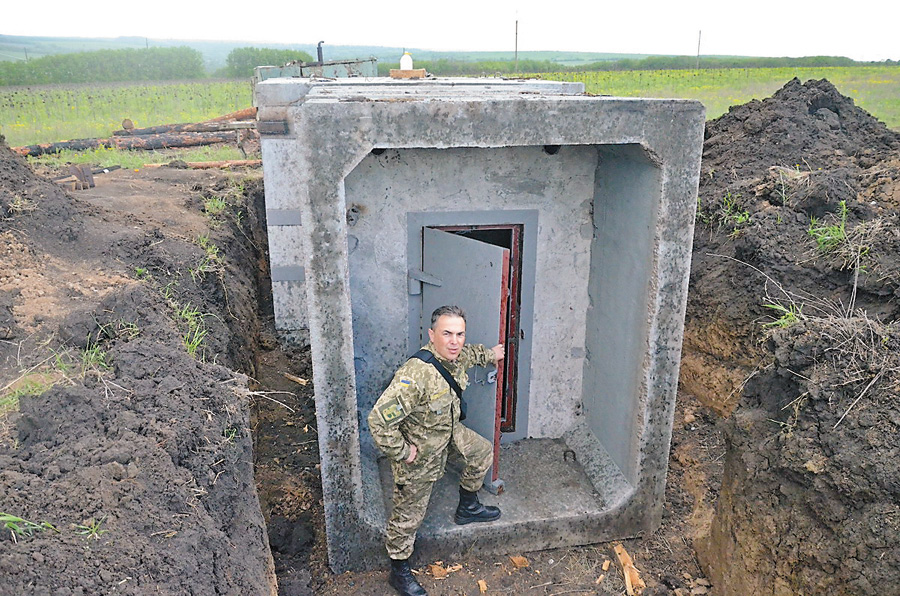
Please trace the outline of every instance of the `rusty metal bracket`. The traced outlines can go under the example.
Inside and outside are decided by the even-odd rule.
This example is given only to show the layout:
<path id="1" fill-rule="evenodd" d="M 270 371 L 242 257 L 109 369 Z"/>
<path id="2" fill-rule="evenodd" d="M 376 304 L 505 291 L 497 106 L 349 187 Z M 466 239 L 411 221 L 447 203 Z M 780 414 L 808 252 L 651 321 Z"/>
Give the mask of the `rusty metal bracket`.
<path id="1" fill-rule="evenodd" d="M 257 122 L 257 129 L 260 135 L 265 136 L 284 136 L 289 134 L 289 126 L 287 120 L 261 120 Z"/>

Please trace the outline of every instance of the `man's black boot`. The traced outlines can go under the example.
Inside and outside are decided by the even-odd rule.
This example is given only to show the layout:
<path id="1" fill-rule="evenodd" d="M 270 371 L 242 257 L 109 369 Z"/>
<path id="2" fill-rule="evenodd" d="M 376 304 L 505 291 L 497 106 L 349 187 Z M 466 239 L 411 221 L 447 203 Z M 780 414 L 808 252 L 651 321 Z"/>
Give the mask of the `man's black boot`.
<path id="1" fill-rule="evenodd" d="M 389 584 L 399 592 L 403 596 L 427 596 L 427 592 L 424 589 L 413 576 L 407 559 L 400 560 L 391 559 L 391 570 L 389 580 Z"/>
<path id="2" fill-rule="evenodd" d="M 460 497 L 460 501 L 455 513 L 454 520 L 456 524 L 461 525 L 467 524 L 471 522 L 486 522 L 493 521 L 499 518 L 501 513 L 498 507 L 490 506 L 485 506 L 481 504 L 477 497 L 477 493 L 468 491 L 460 487 L 459 491 Z"/>

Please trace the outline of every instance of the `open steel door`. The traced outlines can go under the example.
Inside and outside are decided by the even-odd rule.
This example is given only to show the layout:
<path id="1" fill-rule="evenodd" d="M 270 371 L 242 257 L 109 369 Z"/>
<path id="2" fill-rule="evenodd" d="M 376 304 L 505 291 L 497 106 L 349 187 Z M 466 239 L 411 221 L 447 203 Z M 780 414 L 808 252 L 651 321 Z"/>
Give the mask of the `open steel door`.
<path id="1" fill-rule="evenodd" d="M 478 343 L 491 347 L 504 341 L 506 329 L 508 294 L 509 259 L 510 251 L 504 248 L 455 234 L 431 228 L 423 228 L 423 272 L 440 279 L 440 285 L 424 284 L 422 291 L 423 300 L 421 330 L 424 345 L 427 341 L 427 330 L 430 326 L 430 314 L 441 305 L 459 305 L 466 313 L 466 343 Z M 503 396 L 503 376 L 494 371 L 475 368 L 469 372 L 470 383 L 464 394 L 469 410 L 464 424 L 492 442 L 494 449 L 494 462 L 485 479 L 485 486 L 493 492 L 501 492 L 503 484 L 499 477 L 500 415 Z"/>

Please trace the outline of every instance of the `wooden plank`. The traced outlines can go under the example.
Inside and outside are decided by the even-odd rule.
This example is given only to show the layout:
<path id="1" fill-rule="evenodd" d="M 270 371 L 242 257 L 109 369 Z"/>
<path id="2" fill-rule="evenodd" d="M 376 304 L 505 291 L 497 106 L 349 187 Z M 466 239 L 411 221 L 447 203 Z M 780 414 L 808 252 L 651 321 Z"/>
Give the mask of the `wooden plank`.
<path id="1" fill-rule="evenodd" d="M 426 69 L 420 69 L 404 70 L 396 69 L 390 69 L 390 77 L 397 79 L 414 79 L 425 78 L 426 74 Z"/>
<path id="2" fill-rule="evenodd" d="M 626 592 L 629 596 L 640 595 L 643 590 L 646 586 L 644 582 L 640 577 L 638 570 L 636 569 L 630 556 L 621 544 L 616 544 L 613 549 L 621 567 L 626 587 Z"/>

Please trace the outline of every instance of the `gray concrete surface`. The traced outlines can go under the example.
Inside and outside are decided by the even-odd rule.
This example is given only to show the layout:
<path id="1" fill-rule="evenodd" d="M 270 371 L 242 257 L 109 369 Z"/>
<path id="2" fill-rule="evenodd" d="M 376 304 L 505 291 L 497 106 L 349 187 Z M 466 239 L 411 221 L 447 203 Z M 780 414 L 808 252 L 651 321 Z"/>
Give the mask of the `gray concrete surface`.
<path id="1" fill-rule="evenodd" d="M 335 571 L 384 564 L 382 537 L 390 485 L 363 421 L 397 365 L 416 350 L 421 298 L 411 291 L 407 272 L 421 264 L 420 231 L 425 225 L 511 223 L 524 225 L 522 331 L 516 432 L 507 437 L 499 457 L 507 492 L 495 498 L 505 513 L 496 524 L 457 527 L 447 523 L 456 495 L 451 475 L 444 479 L 448 490 L 438 490 L 417 545 L 418 551 L 450 554 L 466 550 L 515 552 L 639 535 L 654 530 L 661 516 L 683 327 L 704 120 L 703 107 L 695 101 L 631 99 L 583 96 L 576 84 L 465 79 L 432 79 L 423 81 L 271 79 L 257 85 L 277 328 L 311 342 L 330 562 Z M 560 462 L 559 449 L 574 451 L 576 461 Z"/>

